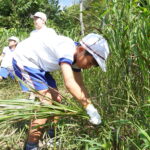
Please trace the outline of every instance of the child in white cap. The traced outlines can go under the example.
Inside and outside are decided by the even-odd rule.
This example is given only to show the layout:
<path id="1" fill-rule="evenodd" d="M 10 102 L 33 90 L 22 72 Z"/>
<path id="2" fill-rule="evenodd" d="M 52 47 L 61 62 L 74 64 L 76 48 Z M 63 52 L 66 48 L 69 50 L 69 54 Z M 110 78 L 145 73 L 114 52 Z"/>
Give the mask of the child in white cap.
<path id="1" fill-rule="evenodd" d="M 34 22 L 35 30 L 33 30 L 30 34 L 30 36 L 34 36 L 36 38 L 42 38 L 40 37 L 44 38 L 45 36 L 49 36 L 49 35 L 53 36 L 57 35 L 57 34 L 54 29 L 50 28 L 49 29 L 46 25 L 47 17 L 45 13 L 41 12 L 37 12 L 32 16 L 31 17 L 33 18 Z"/>
<path id="2" fill-rule="evenodd" d="M 0 57 L 1 64 L 0 71 L 0 80 L 7 78 L 9 75 L 13 80 L 14 78 L 12 71 L 12 63 L 13 53 L 19 41 L 19 39 L 17 37 L 13 36 L 11 36 L 8 40 L 8 45 L 6 48 L 5 46 Z"/>
<path id="3" fill-rule="evenodd" d="M 34 23 L 35 30 L 34 30 L 30 33 L 30 37 L 35 38 L 41 39 L 46 38 L 50 36 L 55 37 L 53 36 L 57 36 L 57 35 L 56 31 L 52 28 L 49 28 L 46 26 L 47 18 L 46 14 L 42 12 L 36 12 L 35 14 L 30 17 L 33 19 Z M 30 93 L 30 95 L 29 99 L 35 99 L 36 95 L 34 93 Z M 28 92 L 28 88 L 24 87 L 20 82 L 21 87 L 22 85 L 23 92 Z"/>
<path id="4" fill-rule="evenodd" d="M 82 69 L 87 69 L 95 66 L 99 66 L 104 71 L 106 71 L 106 62 L 109 52 L 107 41 L 100 35 L 92 33 L 84 37 L 77 46 L 75 44 L 73 40 L 67 37 L 63 36 L 59 36 L 51 37 L 40 39 L 34 39 L 30 37 L 19 43 L 16 50 L 14 54 L 13 65 L 16 75 L 27 84 L 38 91 L 40 94 L 39 99 L 40 97 L 41 102 L 45 103 L 52 104 L 52 102 L 45 99 L 41 95 L 47 96 L 48 97 L 59 102 L 61 101 L 61 97 L 57 89 L 56 83 L 53 77 L 46 72 L 52 72 L 56 70 L 61 70 L 65 85 L 67 89 L 79 102 L 85 109 L 90 118 L 90 122 L 95 125 L 99 125 L 101 122 L 101 118 L 97 110 L 92 103 L 92 102 L 84 85 L 81 73 L 82 73 Z M 30 127 L 29 134 L 26 146 L 26 150 L 34 150 L 38 149 L 38 144 L 39 140 L 42 135 L 42 126 L 38 127 L 39 128 L 34 128 L 34 126 L 41 125 L 45 124 L 49 118 L 44 119 L 37 119 L 32 121 Z"/>

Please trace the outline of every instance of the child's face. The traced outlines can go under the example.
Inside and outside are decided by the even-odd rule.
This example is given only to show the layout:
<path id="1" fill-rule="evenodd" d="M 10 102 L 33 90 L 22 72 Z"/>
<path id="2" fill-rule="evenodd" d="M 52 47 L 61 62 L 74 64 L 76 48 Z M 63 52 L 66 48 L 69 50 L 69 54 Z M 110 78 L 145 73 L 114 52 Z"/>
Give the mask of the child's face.
<path id="1" fill-rule="evenodd" d="M 34 22 L 34 25 L 36 29 L 40 29 L 44 26 L 42 25 L 45 25 L 45 20 L 44 22 L 41 18 L 37 17 L 35 17 L 33 18 Z"/>
<path id="2" fill-rule="evenodd" d="M 8 46 L 11 47 L 15 46 L 17 44 L 16 41 L 12 40 L 9 40 L 8 42 Z"/>
<path id="3" fill-rule="evenodd" d="M 89 55 L 85 55 L 85 51 L 80 51 L 82 52 L 78 52 L 77 55 L 76 60 L 76 64 L 79 68 L 83 69 L 87 69 L 93 67 L 91 66 L 95 66 L 95 58 L 94 60 L 93 56 Z"/>

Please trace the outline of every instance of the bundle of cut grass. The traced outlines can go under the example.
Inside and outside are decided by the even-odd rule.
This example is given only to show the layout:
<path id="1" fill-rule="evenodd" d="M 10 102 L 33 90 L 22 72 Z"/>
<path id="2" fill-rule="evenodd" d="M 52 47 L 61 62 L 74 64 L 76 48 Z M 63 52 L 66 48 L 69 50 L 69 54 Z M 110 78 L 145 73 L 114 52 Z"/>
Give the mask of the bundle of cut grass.
<path id="1" fill-rule="evenodd" d="M 26 99 L 20 99 L 16 100 L 0 100 L 0 124 L 7 123 L 7 122 L 11 123 L 18 122 L 24 120 L 36 119 L 41 118 L 46 118 L 52 116 L 77 116 L 75 117 L 79 116 L 82 118 L 83 118 L 87 119 L 88 117 L 86 114 L 86 113 L 83 108 L 79 107 L 77 103 L 72 102 L 72 103 L 66 105 L 56 102 L 53 103 L 53 105 L 43 104 L 37 101 L 34 101 Z"/>

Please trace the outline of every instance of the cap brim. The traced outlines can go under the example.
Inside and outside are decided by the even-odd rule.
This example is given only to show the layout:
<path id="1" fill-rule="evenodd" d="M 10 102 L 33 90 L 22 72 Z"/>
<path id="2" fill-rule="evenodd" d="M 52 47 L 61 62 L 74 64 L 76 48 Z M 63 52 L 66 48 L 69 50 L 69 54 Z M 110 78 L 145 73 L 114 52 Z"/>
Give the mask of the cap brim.
<path id="1" fill-rule="evenodd" d="M 102 71 L 106 72 L 106 64 L 105 60 L 104 60 L 91 51 L 91 50 L 82 43 L 82 41 L 79 43 L 92 55 L 102 70 Z"/>
<path id="2" fill-rule="evenodd" d="M 40 17 L 35 15 L 31 15 L 30 18 L 34 19 L 34 17 L 35 17 L 42 18 Z"/>
<path id="3" fill-rule="evenodd" d="M 15 41 L 17 40 L 15 39 L 9 38 L 8 41 L 10 40 Z"/>
<path id="4" fill-rule="evenodd" d="M 9 38 L 8 41 L 11 41 L 9 40 L 17 42 L 18 44 L 19 40 L 11 38 Z"/>
<path id="5" fill-rule="evenodd" d="M 43 18 L 37 15 L 33 15 L 29 16 L 33 19 L 34 19 L 34 17 L 40 18 L 44 21 L 45 21 L 46 23 L 47 19 L 43 19 Z"/>
<path id="6" fill-rule="evenodd" d="M 86 50 L 90 53 L 91 53 L 94 58 L 95 59 L 102 70 L 102 71 L 106 72 L 106 64 L 105 60 L 101 59 L 100 57 L 93 53 L 93 54 L 88 50 Z"/>

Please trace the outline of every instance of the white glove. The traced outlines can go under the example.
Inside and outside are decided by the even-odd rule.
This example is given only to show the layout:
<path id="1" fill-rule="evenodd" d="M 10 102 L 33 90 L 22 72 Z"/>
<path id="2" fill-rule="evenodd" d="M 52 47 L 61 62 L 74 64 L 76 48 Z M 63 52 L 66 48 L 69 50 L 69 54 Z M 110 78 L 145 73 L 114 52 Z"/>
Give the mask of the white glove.
<path id="1" fill-rule="evenodd" d="M 97 125 L 99 125 L 101 122 L 101 118 L 97 110 L 93 105 L 94 104 L 88 104 L 88 106 L 86 108 L 87 113 L 90 117 L 90 120 L 89 120 L 92 124 Z"/>

